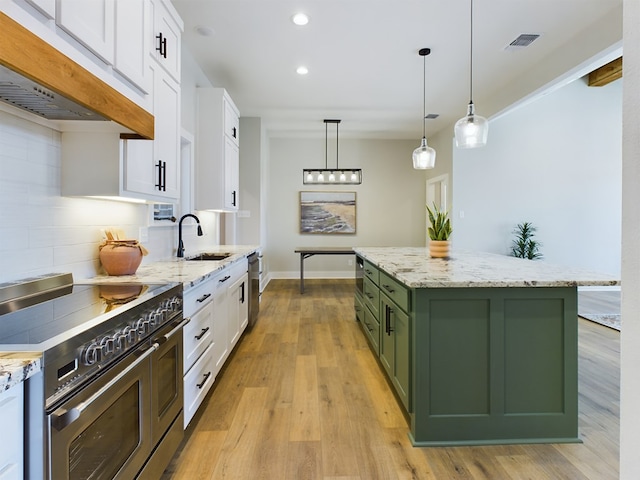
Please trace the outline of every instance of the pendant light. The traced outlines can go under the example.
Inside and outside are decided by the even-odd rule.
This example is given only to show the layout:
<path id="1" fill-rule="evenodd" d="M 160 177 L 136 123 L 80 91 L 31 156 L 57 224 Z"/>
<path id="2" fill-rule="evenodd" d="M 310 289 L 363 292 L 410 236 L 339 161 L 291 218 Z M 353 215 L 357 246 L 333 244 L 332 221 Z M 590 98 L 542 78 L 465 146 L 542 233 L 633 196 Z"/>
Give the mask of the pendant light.
<path id="1" fill-rule="evenodd" d="M 426 65 L 426 57 L 431 52 L 430 48 L 423 48 L 419 50 L 419 55 L 423 56 L 423 135 L 421 145 L 415 149 L 412 156 L 414 169 L 429 169 L 434 168 L 435 164 L 436 153 L 435 150 L 427 145 L 426 134 Z"/>
<path id="2" fill-rule="evenodd" d="M 469 100 L 467 115 L 456 122 L 454 129 L 456 146 L 460 148 L 473 148 L 485 146 L 487 142 L 489 124 L 486 118 L 475 114 L 475 107 L 472 99 L 473 79 L 473 0 L 469 0 L 471 4 L 470 15 L 470 102 Z"/>
<path id="3" fill-rule="evenodd" d="M 341 120 L 337 119 L 325 119 L 325 169 L 303 169 L 303 184 L 324 185 L 332 184 L 335 185 L 358 185 L 362 183 L 362 170 L 357 168 L 340 168 L 338 161 L 338 138 L 339 134 L 338 130 Z M 336 124 L 336 169 L 329 169 L 327 160 L 328 154 L 328 123 Z"/>

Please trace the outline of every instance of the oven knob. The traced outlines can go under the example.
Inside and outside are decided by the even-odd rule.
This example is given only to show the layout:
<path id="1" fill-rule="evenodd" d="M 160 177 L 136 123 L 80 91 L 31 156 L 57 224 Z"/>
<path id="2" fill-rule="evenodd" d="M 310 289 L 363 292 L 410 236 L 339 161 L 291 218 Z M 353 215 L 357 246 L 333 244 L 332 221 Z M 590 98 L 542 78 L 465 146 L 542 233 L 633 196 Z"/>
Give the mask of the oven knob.
<path id="1" fill-rule="evenodd" d="M 150 332 L 149 331 L 150 319 L 141 318 L 137 321 L 136 325 L 136 329 L 138 334 L 138 336 L 140 339 Z"/>
<path id="2" fill-rule="evenodd" d="M 128 344 L 128 338 L 126 332 L 127 329 L 130 329 L 130 327 L 125 327 L 122 332 L 118 332 L 114 337 L 114 344 L 116 349 L 121 351 L 125 350 Z"/>
<path id="3" fill-rule="evenodd" d="M 93 343 L 86 347 L 81 356 L 83 362 L 87 367 L 101 361 L 102 357 L 101 352 L 101 347 L 95 343 Z"/>
<path id="4" fill-rule="evenodd" d="M 114 353 L 115 347 L 115 343 L 114 338 L 110 337 L 104 337 L 101 341 L 100 343 L 102 355 L 105 357 L 107 357 Z"/>

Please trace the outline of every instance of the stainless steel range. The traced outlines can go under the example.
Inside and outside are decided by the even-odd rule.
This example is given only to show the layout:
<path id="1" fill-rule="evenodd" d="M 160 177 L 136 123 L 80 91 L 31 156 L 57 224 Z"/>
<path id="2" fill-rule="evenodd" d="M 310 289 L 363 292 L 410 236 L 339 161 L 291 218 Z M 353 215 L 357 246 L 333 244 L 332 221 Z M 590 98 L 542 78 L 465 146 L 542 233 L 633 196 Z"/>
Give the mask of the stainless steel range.
<path id="1" fill-rule="evenodd" d="M 42 353 L 43 371 L 27 381 L 26 452 L 27 478 L 68 479 L 110 478 L 158 478 L 183 438 L 182 328 L 187 322 L 182 315 L 182 284 L 75 284 L 70 274 L 41 277 L 10 285 L 0 285 L 0 349 L 16 351 L 36 351 Z"/>

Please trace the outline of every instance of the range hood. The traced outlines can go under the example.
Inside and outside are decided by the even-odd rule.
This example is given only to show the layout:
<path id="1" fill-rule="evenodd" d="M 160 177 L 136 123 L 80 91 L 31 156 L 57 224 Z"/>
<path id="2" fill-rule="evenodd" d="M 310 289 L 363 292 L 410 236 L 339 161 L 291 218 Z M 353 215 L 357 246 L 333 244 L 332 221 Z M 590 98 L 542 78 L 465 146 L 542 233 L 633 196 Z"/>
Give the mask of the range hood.
<path id="1" fill-rule="evenodd" d="M 154 117 L 145 110 L 77 63 L 48 44 L 39 37 L 0 11 L 0 100 L 9 104 L 50 120 L 86 120 L 113 121 L 133 131 L 138 138 L 154 139 Z"/>

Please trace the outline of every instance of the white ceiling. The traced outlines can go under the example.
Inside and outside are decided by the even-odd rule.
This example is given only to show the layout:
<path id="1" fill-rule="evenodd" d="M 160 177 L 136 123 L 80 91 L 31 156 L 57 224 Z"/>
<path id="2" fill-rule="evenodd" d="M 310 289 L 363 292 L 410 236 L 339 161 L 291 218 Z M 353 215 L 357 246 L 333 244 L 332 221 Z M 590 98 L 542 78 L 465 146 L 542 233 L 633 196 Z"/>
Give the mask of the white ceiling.
<path id="1" fill-rule="evenodd" d="M 184 21 L 183 41 L 212 84 L 227 89 L 244 116 L 259 116 L 271 136 L 307 136 L 324 135 L 323 118 L 341 118 L 340 134 L 350 136 L 419 139 L 422 135 L 423 87 L 423 59 L 418 54 L 419 48 L 430 47 L 433 51 L 426 59 L 426 92 L 427 113 L 438 113 L 440 118 L 427 121 L 427 136 L 451 125 L 465 114 L 469 96 L 470 0 L 171 0 Z M 585 69 L 605 63 L 620 53 L 622 30 L 622 0 L 474 0 L 474 100 L 477 114 L 490 117 L 535 90 L 545 89 L 565 72 L 583 74 Z M 508 51 L 504 48 L 521 33 L 534 33 L 542 35 L 530 47 L 516 51 Z M 307 13 L 311 21 L 304 28 L 291 23 L 292 15 L 300 11 Z M 196 33 L 196 26 L 210 27 L 214 33 L 207 37 Z M 296 68 L 303 64 L 309 68 L 308 76 L 297 75 Z"/>

